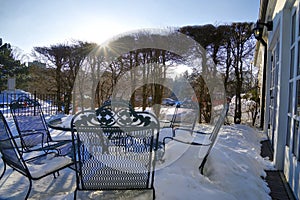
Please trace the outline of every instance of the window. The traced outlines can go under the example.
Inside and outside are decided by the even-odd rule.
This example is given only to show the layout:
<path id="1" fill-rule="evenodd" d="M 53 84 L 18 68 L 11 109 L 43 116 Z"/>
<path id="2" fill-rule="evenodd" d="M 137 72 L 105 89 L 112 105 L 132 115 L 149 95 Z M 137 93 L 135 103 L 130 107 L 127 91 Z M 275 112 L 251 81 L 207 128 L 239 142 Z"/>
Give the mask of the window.
<path id="1" fill-rule="evenodd" d="M 300 57 L 300 40 L 298 43 L 298 51 L 297 64 L 297 75 L 299 75 L 300 73 L 300 59 L 299 61 Z"/>
<path id="2" fill-rule="evenodd" d="M 295 114 L 299 116 L 300 114 L 300 80 L 297 80 L 296 90 L 296 94 L 295 107 Z"/>
<path id="3" fill-rule="evenodd" d="M 298 10 L 298 36 L 300 36 L 300 30 L 299 32 L 300 28 L 300 19 L 299 21 L 300 17 L 300 12 Z"/>
<path id="4" fill-rule="evenodd" d="M 290 141 L 291 127 L 291 123 L 292 119 L 289 115 L 288 120 L 287 127 L 286 142 L 286 146 L 290 146 Z"/>
<path id="5" fill-rule="evenodd" d="M 289 92 L 287 102 L 288 100 L 287 128 L 286 137 L 286 146 L 290 147 L 292 154 L 296 156 L 299 161 L 300 157 L 300 146 L 299 142 L 300 138 L 299 136 L 300 112 L 300 30 L 300 20 L 297 18 L 300 18 L 300 11 L 295 8 L 292 13 L 290 17 L 291 23 L 291 27 L 290 32 L 291 30 L 290 51 L 290 60 L 289 65 L 290 69 L 289 76 L 290 76 L 289 83 L 289 89 L 288 87 Z"/>
<path id="6" fill-rule="evenodd" d="M 293 137 L 293 141 L 292 152 L 298 159 L 299 154 L 298 145 L 298 134 L 299 126 L 299 122 L 298 120 L 294 120 L 294 124 Z"/>
<path id="7" fill-rule="evenodd" d="M 288 105 L 289 103 L 288 108 L 288 120 L 287 124 L 286 141 L 286 146 L 290 146 L 291 129 L 292 121 L 292 113 L 293 115 L 292 111 L 293 107 L 292 108 L 293 104 L 293 82 L 290 82 L 289 85 L 289 100 Z"/>
<path id="8" fill-rule="evenodd" d="M 292 23 L 291 38 L 291 43 L 292 45 L 295 41 L 295 37 L 296 25 L 296 13 L 295 11 L 292 17 Z"/>
<path id="9" fill-rule="evenodd" d="M 289 85 L 289 103 L 288 101 L 289 104 L 288 109 L 288 113 L 292 114 L 292 109 L 293 103 L 292 105 L 293 99 L 293 82 L 290 82 Z"/>
<path id="10" fill-rule="evenodd" d="M 291 55 L 290 60 L 291 58 L 290 63 L 291 63 L 290 68 L 290 77 L 291 79 L 294 75 L 294 64 L 295 52 L 295 48 L 293 47 L 291 51 Z"/>

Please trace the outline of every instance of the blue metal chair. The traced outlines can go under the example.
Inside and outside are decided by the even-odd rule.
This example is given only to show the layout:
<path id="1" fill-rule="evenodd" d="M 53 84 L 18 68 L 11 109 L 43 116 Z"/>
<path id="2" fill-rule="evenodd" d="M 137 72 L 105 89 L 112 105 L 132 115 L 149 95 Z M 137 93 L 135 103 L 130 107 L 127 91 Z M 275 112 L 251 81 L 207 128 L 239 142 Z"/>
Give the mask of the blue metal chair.
<path id="1" fill-rule="evenodd" d="M 163 140 L 163 148 L 165 148 L 166 141 L 168 140 L 172 140 L 177 142 L 184 143 L 189 145 L 200 146 L 206 146 L 208 147 L 203 159 L 199 167 L 200 173 L 203 174 L 203 172 L 204 166 L 211 151 L 215 143 L 219 132 L 221 128 L 224 123 L 229 107 L 229 105 L 227 104 L 225 104 L 223 109 L 220 114 L 216 123 L 214 126 L 212 131 L 210 132 L 205 132 L 195 131 L 194 128 L 195 127 L 193 124 L 193 129 L 186 129 L 178 128 L 174 130 L 174 133 L 172 137 L 170 136 L 164 137 Z M 180 139 L 176 138 L 176 131 L 180 131 L 178 130 L 188 131 L 188 133 L 203 135 L 207 135 L 208 137 L 208 141 L 205 141 L 205 143 L 196 142 L 192 141 L 187 141 Z"/>
<path id="2" fill-rule="evenodd" d="M 52 174 L 58 173 L 61 170 L 74 164 L 71 158 L 66 156 L 62 156 L 58 154 L 54 151 L 49 151 L 46 153 L 43 151 L 33 151 L 25 153 L 19 147 L 15 139 L 20 138 L 17 136 L 13 136 L 7 123 L 1 111 L 0 112 L 0 151 L 2 155 L 2 159 L 4 163 L 4 169 L 0 177 L 0 179 L 4 176 L 6 169 L 7 165 L 28 178 L 29 182 L 29 188 L 25 197 L 27 199 L 30 193 L 32 185 L 32 180 L 37 180 L 49 175 Z M 28 155 L 34 153 L 37 155 L 35 156 Z M 27 155 L 29 159 L 26 159 Z"/>
<path id="3" fill-rule="evenodd" d="M 112 101 L 112 104 L 107 104 L 96 111 L 91 110 L 83 111 L 75 115 L 72 120 L 72 137 L 75 141 L 76 137 L 78 142 L 74 151 L 76 154 L 75 158 L 77 163 L 76 168 L 77 186 L 74 198 L 76 198 L 78 190 L 92 191 L 99 190 L 109 191 L 122 190 L 151 190 L 153 194 L 153 198 L 155 197 L 154 184 L 155 158 L 155 154 L 157 147 L 159 123 L 155 116 L 145 112 L 135 112 L 132 108 L 122 104 L 114 104 Z M 89 159 L 85 159 L 88 152 L 92 155 Z"/>
<path id="4" fill-rule="evenodd" d="M 31 99 L 26 96 L 21 96 L 17 100 L 10 102 L 10 108 L 21 142 L 22 151 L 24 152 L 41 149 L 42 150 L 47 151 L 50 149 L 56 149 L 62 155 L 69 154 L 72 150 L 72 140 L 53 140 L 51 136 L 41 107 L 38 101 Z"/>

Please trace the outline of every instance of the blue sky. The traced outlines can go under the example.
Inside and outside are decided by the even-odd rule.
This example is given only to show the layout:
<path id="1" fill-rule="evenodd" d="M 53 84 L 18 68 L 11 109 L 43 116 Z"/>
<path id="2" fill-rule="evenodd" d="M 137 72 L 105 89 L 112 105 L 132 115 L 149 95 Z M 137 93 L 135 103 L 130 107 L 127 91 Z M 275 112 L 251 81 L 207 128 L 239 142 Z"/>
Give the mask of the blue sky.
<path id="1" fill-rule="evenodd" d="M 48 46 L 60 43 L 65 43 L 73 39 L 99 43 L 100 44 L 114 36 L 126 32 L 146 28 L 154 28 L 177 27 L 189 25 L 218 24 L 249 21 L 255 22 L 258 18 L 259 4 L 260 0 L 164 0 L 64 0 L 0 0 L 0 37 L 4 42 L 8 42 L 24 51 L 23 53 L 30 53 L 34 46 Z"/>

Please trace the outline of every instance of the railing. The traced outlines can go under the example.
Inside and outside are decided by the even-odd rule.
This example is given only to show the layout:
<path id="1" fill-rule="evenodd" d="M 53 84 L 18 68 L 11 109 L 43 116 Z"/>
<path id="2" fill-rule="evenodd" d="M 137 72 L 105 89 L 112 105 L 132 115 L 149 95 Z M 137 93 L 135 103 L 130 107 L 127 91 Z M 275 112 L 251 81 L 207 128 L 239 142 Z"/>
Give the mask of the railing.
<path id="1" fill-rule="evenodd" d="M 40 104 L 45 115 L 51 115 L 56 114 L 58 113 L 57 100 L 57 95 L 55 94 L 37 94 L 35 91 L 33 94 L 25 92 L 20 93 L 18 92 L 12 92 L 8 93 L 6 92 L 4 93 L 0 93 L 0 109 L 5 116 L 10 117 L 11 115 L 9 105 L 11 101 L 16 100 L 21 96 L 26 96 L 31 99 L 37 100 Z"/>

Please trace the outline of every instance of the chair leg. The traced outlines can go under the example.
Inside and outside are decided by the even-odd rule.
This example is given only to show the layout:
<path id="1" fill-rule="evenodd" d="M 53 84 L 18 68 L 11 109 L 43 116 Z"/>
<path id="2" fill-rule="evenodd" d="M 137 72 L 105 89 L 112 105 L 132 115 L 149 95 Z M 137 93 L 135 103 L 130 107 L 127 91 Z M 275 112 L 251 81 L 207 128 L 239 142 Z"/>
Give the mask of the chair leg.
<path id="1" fill-rule="evenodd" d="M 60 174 L 58 170 L 57 172 L 54 172 L 53 174 L 55 180 L 59 175 L 60 177 Z M 57 174 L 57 175 L 56 176 L 56 174 Z"/>
<path id="2" fill-rule="evenodd" d="M 200 167 L 199 165 L 199 170 L 201 174 L 202 176 L 204 172 L 203 169 L 204 171 L 204 166 L 207 160 L 207 155 L 203 158 L 203 162 L 202 160 Z"/>
<path id="3" fill-rule="evenodd" d="M 53 174 L 55 180 L 59 175 L 60 177 L 60 174 L 58 170 L 57 172 L 54 172 Z M 56 176 L 56 174 L 57 174 L 57 175 Z"/>
<path id="4" fill-rule="evenodd" d="M 74 194 L 74 200 L 76 200 L 77 196 L 77 189 L 76 187 Z"/>
<path id="5" fill-rule="evenodd" d="M 6 170 L 6 164 L 3 160 L 4 167 L 3 171 L 0 177 L 1 180 L 4 175 Z"/>
<path id="6" fill-rule="evenodd" d="M 31 191 L 32 185 L 32 181 L 33 180 L 29 179 L 30 184 L 29 182 L 29 188 L 25 198 L 25 200 L 27 200 Z"/>

